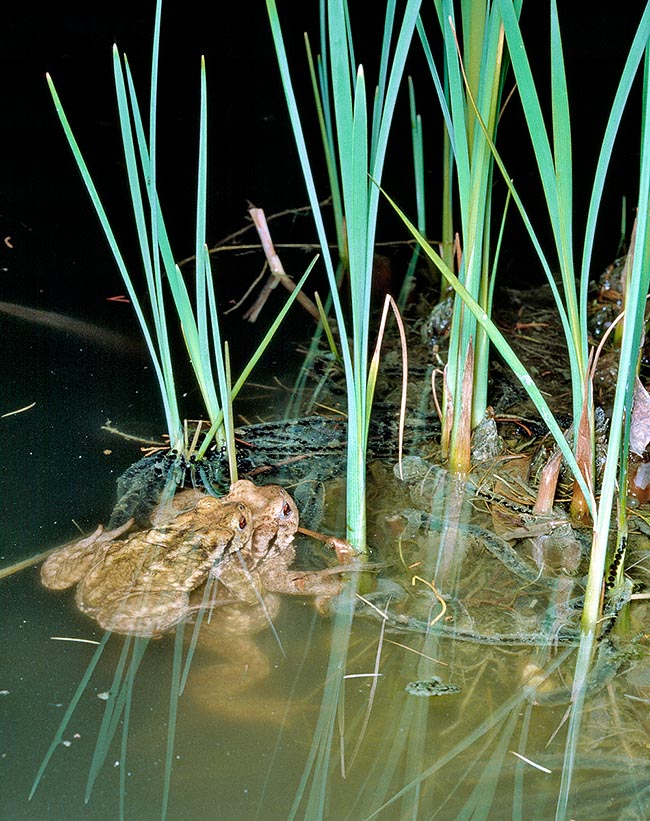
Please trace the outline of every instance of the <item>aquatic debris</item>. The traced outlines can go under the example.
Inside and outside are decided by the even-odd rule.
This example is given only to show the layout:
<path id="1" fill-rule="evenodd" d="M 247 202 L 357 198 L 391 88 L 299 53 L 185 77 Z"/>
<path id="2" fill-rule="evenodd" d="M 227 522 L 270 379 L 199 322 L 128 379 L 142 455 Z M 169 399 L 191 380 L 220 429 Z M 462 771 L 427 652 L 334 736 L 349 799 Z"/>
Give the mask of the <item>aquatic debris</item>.
<path id="1" fill-rule="evenodd" d="M 0 415 L 0 418 L 5 418 L 22 413 L 31 409 L 36 406 L 36 402 L 32 402 L 32 403 L 18 409 L 7 412 Z"/>
<path id="2" fill-rule="evenodd" d="M 455 694 L 462 692 L 461 688 L 456 685 L 442 683 L 441 679 L 435 676 L 430 677 L 432 678 L 413 681 L 406 685 L 405 690 L 408 694 L 421 697 L 428 697 Z"/>
<path id="3" fill-rule="evenodd" d="M 550 774 L 552 773 L 552 770 L 542 765 L 537 763 L 513 750 L 508 751 L 521 760 L 533 767 L 545 773 Z"/>

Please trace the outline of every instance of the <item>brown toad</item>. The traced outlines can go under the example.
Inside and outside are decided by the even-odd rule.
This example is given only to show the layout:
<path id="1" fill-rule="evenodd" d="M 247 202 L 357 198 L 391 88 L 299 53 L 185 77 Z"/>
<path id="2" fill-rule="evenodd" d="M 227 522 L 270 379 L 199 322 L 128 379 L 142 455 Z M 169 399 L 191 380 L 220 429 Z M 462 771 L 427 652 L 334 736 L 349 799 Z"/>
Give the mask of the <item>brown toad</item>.
<path id="1" fill-rule="evenodd" d="M 325 612 L 331 598 L 341 592 L 343 585 L 342 572 L 352 569 L 347 562 L 352 553 L 347 543 L 340 542 L 333 546 L 341 564 L 331 569 L 311 571 L 291 570 L 295 556 L 294 537 L 299 525 L 299 517 L 295 503 L 286 490 L 276 485 L 258 487 L 245 479 L 233 484 L 225 499 L 242 502 L 251 510 L 253 521 L 253 537 L 239 552 L 232 550 L 212 569 L 210 582 L 216 581 L 211 600 L 214 610 L 201 626 L 199 645 L 202 655 L 206 654 L 205 665 L 193 671 L 188 684 L 192 698 L 207 711 L 238 721 L 258 716 L 261 709 L 270 720 L 287 721 L 286 697 L 276 698 L 258 686 L 272 671 L 272 659 L 261 650 L 253 636 L 271 625 L 280 611 L 281 594 L 312 596 L 319 611 Z M 177 504 L 189 503 L 189 495 L 180 494 Z"/>
<path id="2" fill-rule="evenodd" d="M 277 485 L 258 486 L 247 480 L 239 480 L 232 485 L 229 493 L 222 499 L 244 503 L 251 510 L 253 521 L 252 537 L 239 554 L 232 550 L 211 573 L 218 580 L 220 590 L 217 594 L 217 603 L 244 602 L 255 605 L 264 593 L 277 593 L 315 597 L 316 608 L 324 612 L 328 601 L 341 591 L 343 584 L 339 568 L 310 571 L 290 570 L 296 556 L 294 538 L 299 526 L 299 514 L 294 501 L 285 489 Z M 349 556 L 336 547 L 338 562 L 346 562 Z"/>
<path id="3" fill-rule="evenodd" d="M 190 605 L 189 594 L 206 580 L 212 567 L 228 550 L 241 551 L 251 539 L 252 513 L 242 502 L 203 496 L 188 510 L 179 513 L 172 508 L 158 518 L 156 525 L 148 530 L 137 532 L 122 540 L 115 540 L 116 533 L 97 533 L 87 539 L 66 546 L 47 560 L 42 569 L 42 580 L 46 586 L 61 589 L 77 582 L 76 601 L 81 611 L 91 616 L 105 629 L 130 635 L 151 636 L 162 634 L 184 619 L 197 605 Z"/>

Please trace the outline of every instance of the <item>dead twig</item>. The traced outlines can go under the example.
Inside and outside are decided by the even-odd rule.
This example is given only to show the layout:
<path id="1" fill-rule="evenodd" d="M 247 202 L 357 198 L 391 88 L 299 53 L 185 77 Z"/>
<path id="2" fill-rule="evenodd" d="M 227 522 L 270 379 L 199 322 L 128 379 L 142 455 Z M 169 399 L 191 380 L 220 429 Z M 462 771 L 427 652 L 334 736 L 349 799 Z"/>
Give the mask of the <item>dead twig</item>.
<path id="1" fill-rule="evenodd" d="M 103 430 L 127 440 L 137 442 L 140 444 L 157 448 L 162 448 L 169 447 L 169 442 L 159 442 L 161 441 L 147 439 L 134 435 L 123 432 L 113 426 L 111 420 L 107 420 L 105 424 L 100 428 Z"/>
<path id="2" fill-rule="evenodd" d="M 31 409 L 35 406 L 36 402 L 32 402 L 32 403 L 28 405 L 18 409 L 3 413 L 0 418 L 5 418 L 22 413 Z"/>
<path id="3" fill-rule="evenodd" d="M 295 283 L 286 273 L 274 247 L 263 209 L 257 208 L 251 205 L 248 210 L 260 238 L 265 255 L 271 272 L 270 276 L 254 304 L 243 316 L 250 322 L 255 322 L 260 312 L 271 292 L 280 282 L 292 293 L 295 289 Z M 297 298 L 298 302 L 310 313 L 315 320 L 319 321 L 320 317 L 316 306 L 304 293 L 300 293 Z"/>

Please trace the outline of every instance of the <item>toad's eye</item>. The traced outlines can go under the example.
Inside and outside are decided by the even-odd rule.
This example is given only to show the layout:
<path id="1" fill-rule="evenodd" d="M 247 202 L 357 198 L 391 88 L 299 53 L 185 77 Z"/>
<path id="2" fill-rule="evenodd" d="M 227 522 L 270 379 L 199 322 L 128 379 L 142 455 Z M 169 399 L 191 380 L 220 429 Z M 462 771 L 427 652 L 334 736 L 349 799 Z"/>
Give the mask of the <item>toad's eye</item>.
<path id="1" fill-rule="evenodd" d="M 282 510 L 282 514 L 285 518 L 289 517 L 292 511 L 291 508 L 290 504 L 288 502 L 284 502 Z"/>
<path id="2" fill-rule="evenodd" d="M 238 526 L 239 525 L 239 530 L 243 530 L 246 528 L 247 524 L 247 519 L 242 515 L 239 520 Z"/>

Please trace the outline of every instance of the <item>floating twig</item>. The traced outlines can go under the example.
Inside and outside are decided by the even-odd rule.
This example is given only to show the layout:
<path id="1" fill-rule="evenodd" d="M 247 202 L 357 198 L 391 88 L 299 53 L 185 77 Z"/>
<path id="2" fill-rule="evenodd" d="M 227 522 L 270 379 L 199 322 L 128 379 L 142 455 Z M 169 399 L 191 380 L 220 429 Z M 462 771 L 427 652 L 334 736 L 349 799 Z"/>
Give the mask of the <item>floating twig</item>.
<path id="1" fill-rule="evenodd" d="M 35 406 L 36 402 L 32 402 L 32 403 L 28 405 L 18 409 L 4 413 L 0 417 L 1 418 L 5 418 L 22 413 L 31 409 Z"/>
<path id="2" fill-rule="evenodd" d="M 169 442 L 159 442 L 161 441 L 147 439 L 134 435 L 126 433 L 116 428 L 112 425 L 111 420 L 107 420 L 101 429 L 127 440 L 137 442 L 140 444 L 158 448 L 169 447 Z"/>

